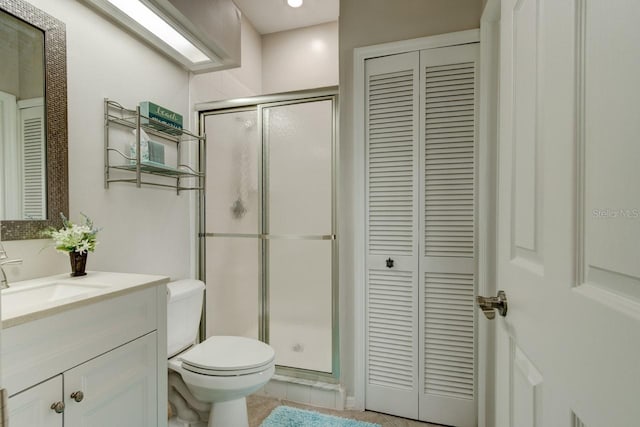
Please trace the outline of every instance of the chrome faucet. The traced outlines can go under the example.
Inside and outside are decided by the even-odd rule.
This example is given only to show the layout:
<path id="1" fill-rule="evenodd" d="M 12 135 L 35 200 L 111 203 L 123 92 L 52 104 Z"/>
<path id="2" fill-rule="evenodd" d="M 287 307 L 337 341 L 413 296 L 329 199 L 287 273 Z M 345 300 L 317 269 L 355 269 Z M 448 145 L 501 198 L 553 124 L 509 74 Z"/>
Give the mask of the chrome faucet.
<path id="1" fill-rule="evenodd" d="M 6 252 L 4 248 L 0 242 L 0 289 L 4 289 L 9 288 L 9 284 L 7 279 L 6 274 L 3 268 L 4 265 L 11 265 L 22 264 L 22 259 L 17 259 L 9 260 Z"/>

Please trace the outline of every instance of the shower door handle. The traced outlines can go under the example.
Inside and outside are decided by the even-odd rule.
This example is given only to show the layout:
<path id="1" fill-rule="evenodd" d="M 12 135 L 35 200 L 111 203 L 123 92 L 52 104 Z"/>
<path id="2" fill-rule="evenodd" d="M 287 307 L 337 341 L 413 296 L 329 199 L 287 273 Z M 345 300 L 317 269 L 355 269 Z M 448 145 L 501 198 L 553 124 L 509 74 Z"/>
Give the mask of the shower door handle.
<path id="1" fill-rule="evenodd" d="M 200 233 L 198 237 L 231 237 L 252 238 L 256 238 L 262 240 L 336 240 L 337 238 L 336 234 L 320 235 L 285 235 L 263 234 L 234 233 L 213 233 L 209 232 L 207 233 Z"/>

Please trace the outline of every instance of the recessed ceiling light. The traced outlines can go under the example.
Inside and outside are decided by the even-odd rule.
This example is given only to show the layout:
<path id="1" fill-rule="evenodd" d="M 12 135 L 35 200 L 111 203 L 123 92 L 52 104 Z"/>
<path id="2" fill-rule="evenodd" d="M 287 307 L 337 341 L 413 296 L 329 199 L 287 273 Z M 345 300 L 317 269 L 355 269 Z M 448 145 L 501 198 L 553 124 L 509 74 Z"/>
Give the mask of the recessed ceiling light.
<path id="1" fill-rule="evenodd" d="M 300 7 L 303 3 L 303 0 L 287 0 L 287 4 L 291 7 L 296 8 Z"/>

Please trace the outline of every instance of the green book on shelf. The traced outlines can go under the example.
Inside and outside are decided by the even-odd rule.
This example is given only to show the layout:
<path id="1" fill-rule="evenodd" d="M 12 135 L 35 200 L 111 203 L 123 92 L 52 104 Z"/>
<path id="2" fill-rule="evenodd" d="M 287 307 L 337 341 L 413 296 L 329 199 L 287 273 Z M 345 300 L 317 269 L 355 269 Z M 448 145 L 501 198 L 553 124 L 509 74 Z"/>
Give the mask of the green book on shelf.
<path id="1" fill-rule="evenodd" d="M 149 101 L 140 102 L 140 111 L 141 115 L 162 123 L 167 126 L 165 126 L 154 123 L 148 120 L 142 119 L 142 124 L 146 125 L 165 132 L 173 134 L 178 134 L 183 128 L 183 116 Z M 176 131 L 171 130 L 175 127 Z"/>

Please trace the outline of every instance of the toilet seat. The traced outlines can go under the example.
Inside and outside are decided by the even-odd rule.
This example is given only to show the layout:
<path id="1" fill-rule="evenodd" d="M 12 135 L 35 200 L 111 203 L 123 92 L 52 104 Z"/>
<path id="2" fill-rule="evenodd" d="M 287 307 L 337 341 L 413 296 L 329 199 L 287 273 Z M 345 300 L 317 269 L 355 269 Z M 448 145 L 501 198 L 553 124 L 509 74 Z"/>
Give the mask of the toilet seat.
<path id="1" fill-rule="evenodd" d="M 274 349 L 264 343 L 254 339 L 234 336 L 213 336 L 180 355 L 183 369 L 200 375 L 217 376 L 234 376 L 247 375 L 264 371 L 268 369 L 274 364 L 275 354 Z"/>

